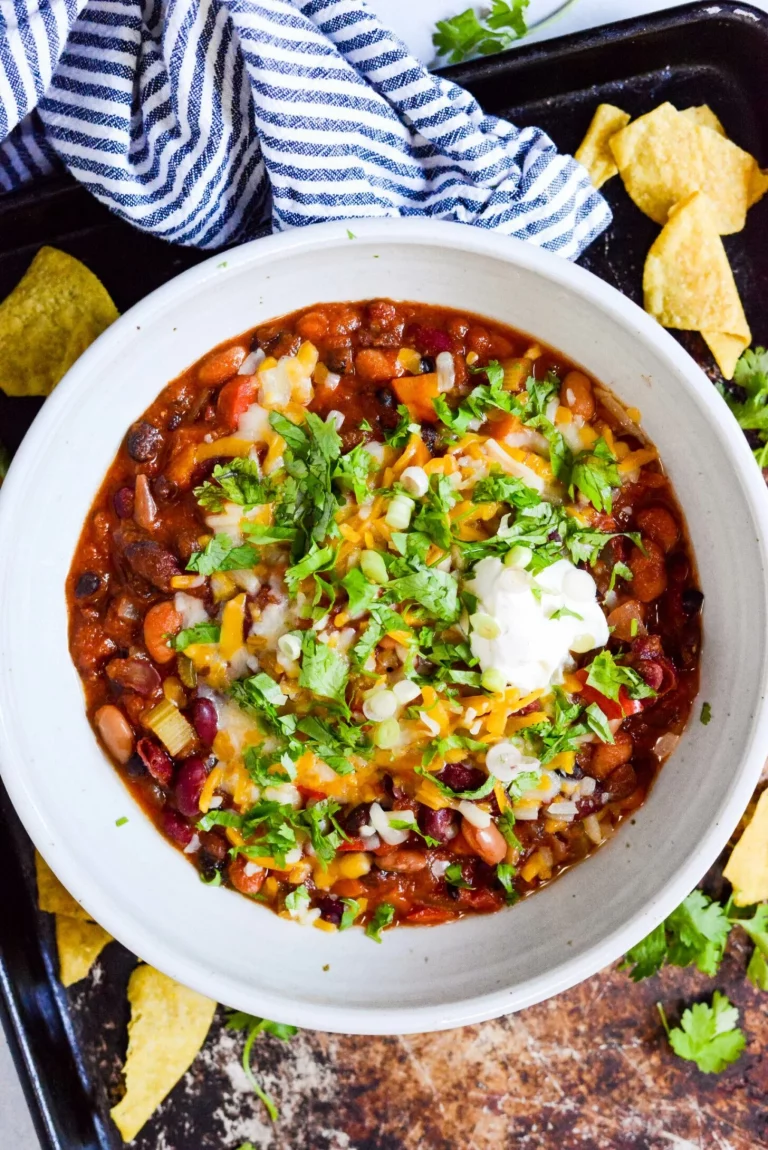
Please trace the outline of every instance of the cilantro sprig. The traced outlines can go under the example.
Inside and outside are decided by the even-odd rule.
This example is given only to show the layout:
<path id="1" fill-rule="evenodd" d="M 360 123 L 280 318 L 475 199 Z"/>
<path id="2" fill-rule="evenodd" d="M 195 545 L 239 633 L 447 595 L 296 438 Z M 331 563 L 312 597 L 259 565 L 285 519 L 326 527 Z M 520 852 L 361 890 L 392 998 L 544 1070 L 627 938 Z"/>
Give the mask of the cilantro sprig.
<path id="1" fill-rule="evenodd" d="M 437 22 L 433 38 L 433 43 L 439 55 L 447 58 L 449 63 L 458 63 L 473 55 L 491 55 L 507 48 L 526 34 L 525 12 L 530 0 L 492 0 L 491 11 L 480 19 L 473 8 L 469 8 L 450 19 Z"/>
<path id="2" fill-rule="evenodd" d="M 659 1002 L 657 1008 L 672 1048 L 679 1057 L 695 1062 L 700 1071 L 707 1073 L 718 1073 L 737 1060 L 746 1044 L 745 1036 L 737 1024 L 739 1015 L 738 1009 L 720 991 L 714 991 L 711 1005 L 699 1002 L 685 1010 L 682 1016 L 680 1027 L 670 1029 L 663 1007 Z"/>
<path id="3" fill-rule="evenodd" d="M 258 1082 L 253 1071 L 252 1060 L 253 1047 L 258 1037 L 265 1033 L 270 1034 L 284 1042 L 288 1041 L 298 1033 L 297 1027 L 254 1016 L 241 1011 L 230 1011 L 226 1021 L 227 1029 L 247 1032 L 241 1061 L 243 1069 L 252 1088 L 263 1103 L 271 1119 L 274 1123 L 280 1114 L 274 1101 Z M 246 1143 L 240 1150 L 251 1144 Z"/>
<path id="4" fill-rule="evenodd" d="M 768 348 L 758 347 L 743 352 L 735 367 L 733 381 L 734 388 L 718 383 L 718 389 L 741 427 L 757 445 L 753 447 L 755 457 L 760 467 L 768 466 Z"/>

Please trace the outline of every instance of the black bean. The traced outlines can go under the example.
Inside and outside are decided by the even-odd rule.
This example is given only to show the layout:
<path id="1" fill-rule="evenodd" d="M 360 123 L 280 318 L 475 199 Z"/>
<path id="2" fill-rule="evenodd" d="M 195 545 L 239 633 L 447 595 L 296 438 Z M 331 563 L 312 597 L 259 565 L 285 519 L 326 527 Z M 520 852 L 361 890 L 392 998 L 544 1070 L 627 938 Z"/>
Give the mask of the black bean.
<path id="1" fill-rule="evenodd" d="M 433 424 L 426 423 L 421 425 L 421 438 L 432 456 L 436 451 L 438 436 L 437 430 Z"/>
<path id="2" fill-rule="evenodd" d="M 126 442 L 128 453 L 135 462 L 143 463 L 154 459 L 161 449 L 163 442 L 163 436 L 161 431 L 146 421 L 140 421 L 133 425 L 128 434 Z"/>
<path id="3" fill-rule="evenodd" d="M 436 840 L 440 843 L 446 843 L 455 837 L 458 832 L 458 817 L 455 812 L 447 808 L 436 810 L 422 806 L 418 814 L 419 827 L 424 834 Z"/>
<path id="4" fill-rule="evenodd" d="M 125 771 L 130 777 L 139 778 L 147 774 L 147 769 L 142 759 L 138 753 L 134 753 L 125 765 Z"/>
<path id="5" fill-rule="evenodd" d="M 116 514 L 123 519 L 127 519 L 132 517 L 134 509 L 135 498 L 134 489 L 129 486 L 123 486 L 113 495 L 113 504 Z"/>
<path id="6" fill-rule="evenodd" d="M 379 389 L 375 393 L 376 399 L 383 408 L 393 408 L 397 406 L 396 396 L 390 387 L 384 387 Z"/>
<path id="7" fill-rule="evenodd" d="M 333 924 L 338 927 L 341 922 L 344 910 L 344 905 L 341 899 L 333 895 L 325 895 L 316 904 L 320 910 L 320 915 L 323 920 Z"/>
<path id="8" fill-rule="evenodd" d="M 359 837 L 361 827 L 370 823 L 370 803 L 357 805 L 345 815 L 343 822 L 344 830 L 350 837 L 355 838 Z"/>
<path id="9" fill-rule="evenodd" d="M 99 589 L 101 585 L 101 578 L 96 572 L 84 572 L 79 578 L 75 590 L 75 598 L 80 599 L 87 598 L 95 594 Z"/>
<path id="10" fill-rule="evenodd" d="M 695 588 L 689 588 L 683 592 L 681 599 L 681 605 L 683 610 L 686 615 L 696 615 L 701 611 L 704 600 L 704 596 L 702 592 Z"/>
<path id="11" fill-rule="evenodd" d="M 434 356 L 421 356 L 421 373 L 433 373 L 436 369 L 436 364 Z"/>
<path id="12" fill-rule="evenodd" d="M 198 867 L 204 879 L 208 882 L 214 881 L 217 874 L 223 874 L 226 869 L 227 859 L 217 859 L 202 848 L 198 853 Z"/>
<path id="13" fill-rule="evenodd" d="M 175 431 L 180 427 L 183 420 L 182 412 L 176 411 L 169 416 L 166 426 L 168 431 Z"/>
<path id="14" fill-rule="evenodd" d="M 159 502 L 164 503 L 170 502 L 175 496 L 178 490 L 175 484 L 164 475 L 160 475 L 154 481 L 152 485 L 153 493 L 155 497 Z"/>

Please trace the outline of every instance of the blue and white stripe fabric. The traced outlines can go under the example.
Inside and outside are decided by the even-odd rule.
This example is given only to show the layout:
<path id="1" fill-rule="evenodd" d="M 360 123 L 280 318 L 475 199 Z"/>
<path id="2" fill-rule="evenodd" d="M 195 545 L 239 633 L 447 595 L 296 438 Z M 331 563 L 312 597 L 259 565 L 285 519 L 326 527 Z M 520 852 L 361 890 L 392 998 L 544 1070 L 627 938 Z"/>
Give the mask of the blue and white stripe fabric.
<path id="1" fill-rule="evenodd" d="M 275 230 L 334 219 L 422 215 L 493 228 L 574 258 L 610 223 L 610 212 L 578 163 L 559 154 L 546 134 L 485 115 L 472 97 L 457 85 L 429 73 L 359 0 L 0 0 L 0 189 L 9 190 L 63 165 L 101 201 L 138 227 L 176 243 L 212 248 L 249 238 L 270 213 Z"/>

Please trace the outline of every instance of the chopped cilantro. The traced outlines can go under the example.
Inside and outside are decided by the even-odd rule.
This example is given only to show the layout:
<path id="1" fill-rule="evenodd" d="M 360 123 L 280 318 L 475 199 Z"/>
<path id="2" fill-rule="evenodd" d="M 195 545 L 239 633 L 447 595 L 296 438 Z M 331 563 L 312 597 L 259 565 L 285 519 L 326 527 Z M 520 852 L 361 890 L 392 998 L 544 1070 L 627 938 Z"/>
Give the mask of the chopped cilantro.
<path id="1" fill-rule="evenodd" d="M 664 963 L 684 967 L 694 963 L 702 973 L 712 976 L 718 971 L 732 924 L 722 906 L 699 890 L 694 890 L 666 920 L 627 953 L 621 969 L 627 969 L 635 982 L 657 973 Z"/>
<path id="2" fill-rule="evenodd" d="M 293 822 L 296 829 L 303 830 L 308 834 L 315 856 L 325 863 L 332 861 L 340 844 L 348 838 L 339 826 L 335 818 L 336 813 L 341 809 L 341 804 L 330 798 L 325 798 L 294 813 Z"/>
<path id="3" fill-rule="evenodd" d="M 299 562 L 286 569 L 285 580 L 291 594 L 295 595 L 300 583 L 311 575 L 332 568 L 335 562 L 336 552 L 332 546 L 327 546 L 320 548 L 313 541 L 309 550 Z"/>
<path id="4" fill-rule="evenodd" d="M 454 622 L 460 614 L 457 582 L 449 573 L 435 568 L 422 567 L 409 574 L 395 580 L 389 587 L 389 594 L 399 601 L 413 600 L 435 618 L 447 622 Z"/>
<path id="5" fill-rule="evenodd" d="M 378 598 L 380 593 L 379 585 L 369 582 L 359 567 L 355 567 L 350 570 L 341 582 L 341 585 L 347 593 L 349 600 L 347 611 L 351 617 L 355 618 L 369 611 Z"/>
<path id="6" fill-rule="evenodd" d="M 588 669 L 587 685 L 593 688 L 611 700 L 618 701 L 620 690 L 623 686 L 631 698 L 638 699 L 654 697 L 656 693 L 634 669 L 617 664 L 609 650 L 604 650 L 593 660 Z"/>
<path id="7" fill-rule="evenodd" d="M 302 659 L 298 685 L 317 695 L 344 703 L 345 693 L 349 673 L 347 659 L 327 644 L 318 641 L 316 633 L 311 629 L 304 632 L 302 644 Z"/>
<path id="8" fill-rule="evenodd" d="M 473 55 L 487 56 L 505 49 L 526 34 L 525 11 L 530 0 L 492 0 L 491 12 L 481 20 L 471 7 L 449 19 L 438 21 L 433 36 L 433 43 L 438 54 L 447 58 L 449 63 L 458 63 Z"/>
<path id="9" fill-rule="evenodd" d="M 277 411 L 271 411 L 269 417 L 271 426 L 286 442 L 284 469 L 295 482 L 288 490 L 284 484 L 279 494 L 289 521 L 296 529 L 292 553 L 295 564 L 304 557 L 313 542 L 319 545 L 324 544 L 326 537 L 339 534 L 334 519 L 339 503 L 332 487 L 332 466 L 340 456 L 341 441 L 334 424 L 325 422 L 313 412 L 307 411 L 304 424 L 297 425 Z"/>
<path id="10" fill-rule="evenodd" d="M 215 466 L 210 480 L 193 490 L 199 504 L 208 511 L 220 512 L 227 501 L 240 505 L 247 509 L 267 503 L 274 497 L 274 488 L 271 481 L 262 477 L 258 462 L 247 457 L 231 459 L 227 464 L 220 464 Z"/>
<path id="11" fill-rule="evenodd" d="M 708 725 L 711 720 L 712 714 L 711 706 L 707 701 L 702 704 L 700 715 L 700 722 L 704 725 Z"/>
<path id="12" fill-rule="evenodd" d="M 448 884 L 458 889 L 473 889 L 471 885 L 464 878 L 462 864 L 457 862 L 447 867 L 444 873 L 445 880 Z"/>
<path id="13" fill-rule="evenodd" d="M 601 436 L 592 447 L 580 453 L 575 457 L 568 486 L 569 494 L 573 497 L 577 488 L 597 510 L 610 513 L 612 509 L 612 489 L 621 486 L 621 478 L 616 466 L 616 458 Z"/>
<path id="14" fill-rule="evenodd" d="M 505 502 L 519 508 L 534 506 L 538 505 L 541 501 L 539 494 L 520 479 L 502 472 L 500 468 L 493 467 L 488 477 L 479 481 L 475 486 L 472 492 L 472 503 L 497 502 Z"/>
<path id="15" fill-rule="evenodd" d="M 715 990 L 711 1004 L 697 1003 L 683 1012 L 680 1027 L 670 1029 L 662 1006 L 658 1002 L 657 1007 L 671 1046 L 675 1053 L 683 1059 L 695 1062 L 700 1071 L 707 1073 L 718 1073 L 737 1060 L 746 1044 L 745 1036 L 738 1026 L 738 1010 L 725 995 Z"/>
<path id="16" fill-rule="evenodd" d="M 615 586 L 617 578 L 620 577 L 627 581 L 633 580 L 633 573 L 627 565 L 619 561 L 614 564 L 611 574 L 609 585 L 609 590 L 613 590 Z"/>
<path id="17" fill-rule="evenodd" d="M 239 830 L 243 823 L 244 816 L 233 810 L 211 810 L 205 814 L 197 821 L 197 828 L 204 832 L 211 830 L 213 826 L 233 827 Z"/>
<path id="18" fill-rule="evenodd" d="M 234 545 L 230 537 L 223 533 L 214 535 L 202 550 L 193 553 L 188 560 L 187 569 L 207 577 L 217 571 L 239 570 L 251 568 L 259 561 L 259 553 L 255 547 L 249 544 Z"/>
<path id="19" fill-rule="evenodd" d="M 507 842 L 509 846 L 516 850 L 522 850 L 521 844 L 514 832 L 515 822 L 515 817 L 513 812 L 509 807 L 500 814 L 497 820 L 497 826 Z"/>
<path id="20" fill-rule="evenodd" d="M 344 905 L 344 910 L 338 928 L 341 931 L 348 929 L 353 926 L 355 921 L 361 912 L 361 907 L 359 902 L 352 898 L 341 898 Z"/>
<path id="21" fill-rule="evenodd" d="M 176 651 L 182 651 L 194 644 L 207 644 L 219 642 L 221 627 L 215 622 L 201 622 L 189 628 L 184 629 L 171 639 L 170 644 Z"/>
<path id="22" fill-rule="evenodd" d="M 349 758 L 350 754 L 366 755 L 371 751 L 370 743 L 360 727 L 350 724 L 339 718 L 334 718 L 333 725 L 314 716 L 307 716 L 299 720 L 297 730 L 306 736 L 310 747 L 317 756 L 340 775 L 348 774 L 355 769 Z"/>
<path id="23" fill-rule="evenodd" d="M 572 617 L 583 622 L 583 616 L 572 610 L 564 606 L 554 611 L 549 617 L 550 620 L 555 620 L 566 617 Z"/>
<path id="24" fill-rule="evenodd" d="M 128 817 L 123 816 L 115 820 L 115 827 L 121 827 L 127 824 L 129 821 Z"/>
<path id="25" fill-rule="evenodd" d="M 507 903 L 511 905 L 519 900 L 519 896 L 514 887 L 513 880 L 516 872 L 514 867 L 508 863 L 499 863 L 496 868 L 496 874 L 498 879 L 505 891 Z"/>
<path id="26" fill-rule="evenodd" d="M 395 914 L 395 907 L 383 901 L 376 908 L 372 918 L 365 928 L 365 934 L 378 943 L 382 942 L 381 931 L 392 924 Z"/>
<path id="27" fill-rule="evenodd" d="M 242 1058 L 242 1066 L 251 1087 L 263 1103 L 272 1121 L 276 1121 L 279 1114 L 277 1107 L 271 1097 L 265 1092 L 254 1075 L 252 1065 L 252 1052 L 254 1044 L 260 1034 L 268 1033 L 282 1041 L 287 1041 L 298 1033 L 297 1027 L 260 1018 L 238 1011 L 231 1011 L 226 1022 L 227 1029 L 247 1031 Z M 238 1150 L 249 1150 L 251 1143 L 246 1143 Z"/>
<path id="28" fill-rule="evenodd" d="M 338 459 L 332 471 L 332 478 L 343 491 L 352 490 L 358 504 L 364 503 L 369 494 L 368 478 L 371 472 L 377 468 L 377 464 L 373 456 L 361 443 Z"/>
<path id="29" fill-rule="evenodd" d="M 413 521 L 413 531 L 421 533 L 444 550 L 449 550 L 453 541 L 451 523 L 449 512 L 458 501 L 459 495 L 447 476 L 443 475 L 432 475 L 430 479 L 430 484 L 420 509 Z"/>
<path id="30" fill-rule="evenodd" d="M 397 408 L 399 422 L 395 428 L 385 433 L 385 443 L 394 448 L 402 448 L 407 444 L 411 434 L 419 434 L 421 429 L 419 424 L 414 422 L 407 406 L 400 404 Z"/>
<path id="31" fill-rule="evenodd" d="M 768 466 L 768 351 L 763 346 L 744 351 L 735 366 L 733 382 L 735 387 L 719 384 L 718 388 L 742 429 L 758 439 L 760 445 L 753 449 L 755 457 L 760 467 Z"/>

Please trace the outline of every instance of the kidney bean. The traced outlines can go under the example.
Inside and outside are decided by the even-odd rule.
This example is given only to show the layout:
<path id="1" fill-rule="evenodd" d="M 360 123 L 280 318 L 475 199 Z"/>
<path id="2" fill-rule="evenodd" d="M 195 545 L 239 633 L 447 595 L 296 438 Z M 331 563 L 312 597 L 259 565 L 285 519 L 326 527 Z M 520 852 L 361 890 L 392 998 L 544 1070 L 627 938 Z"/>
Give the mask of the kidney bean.
<path id="1" fill-rule="evenodd" d="M 592 795 L 580 797 L 576 802 L 578 815 L 581 818 L 585 818 L 590 815 L 599 812 L 603 807 L 602 789 L 598 788 Z"/>
<path id="2" fill-rule="evenodd" d="M 625 763 L 631 758 L 633 751 L 633 744 L 631 736 L 627 732 L 619 730 L 615 735 L 613 744 L 596 743 L 589 764 L 584 768 L 587 775 L 602 781 L 619 766 Z"/>
<path id="3" fill-rule="evenodd" d="M 127 775 L 132 778 L 141 778 L 146 776 L 147 772 L 145 765 L 141 757 L 137 753 L 133 753 L 125 765 Z"/>
<path id="4" fill-rule="evenodd" d="M 645 555 L 639 548 L 634 547 L 630 555 L 629 566 L 633 573 L 632 590 L 635 596 L 643 603 L 648 603 L 659 597 L 667 587 L 667 577 L 664 557 L 664 553 L 657 543 L 650 539 L 643 541 L 646 551 Z"/>
<path id="5" fill-rule="evenodd" d="M 632 643 L 632 654 L 634 659 L 639 660 L 656 660 L 664 657 L 663 647 L 659 634 L 650 634 L 636 637 Z"/>
<path id="6" fill-rule="evenodd" d="M 383 870 L 404 873 L 415 873 L 426 868 L 428 862 L 425 852 L 418 850 L 413 850 L 405 848 L 393 848 L 388 850 L 386 854 L 377 854 L 374 858 L 375 865 Z"/>
<path id="7" fill-rule="evenodd" d="M 143 737 L 137 743 L 136 752 L 149 773 L 165 788 L 170 787 L 173 778 L 174 768 L 172 760 L 164 748 L 152 739 L 148 737 Z"/>
<path id="8" fill-rule="evenodd" d="M 493 822 L 486 828 L 477 828 L 464 817 L 461 826 L 463 836 L 470 847 L 482 860 L 490 865 L 494 866 L 503 861 L 506 855 L 507 847 L 506 840 Z"/>
<path id="9" fill-rule="evenodd" d="M 362 827 L 370 824 L 370 803 L 364 803 L 356 806 L 344 816 L 343 825 L 344 831 L 352 838 L 357 838 Z"/>
<path id="10" fill-rule="evenodd" d="M 113 497 L 113 503 L 114 509 L 119 518 L 124 519 L 128 519 L 133 516 L 135 496 L 134 489 L 128 486 L 123 486 L 116 491 Z"/>
<path id="11" fill-rule="evenodd" d="M 194 835 L 194 829 L 189 823 L 178 811 L 166 806 L 162 812 L 161 823 L 164 833 L 176 843 L 183 848 L 189 845 Z"/>
<path id="12" fill-rule="evenodd" d="M 611 800 L 622 800 L 628 798 L 635 790 L 637 786 L 637 777 L 634 768 L 628 763 L 624 763 L 611 772 L 604 784 L 604 793 Z"/>
<path id="13" fill-rule="evenodd" d="M 340 925 L 345 907 L 341 899 L 331 894 L 324 896 L 318 900 L 316 904 L 320 910 L 322 919 L 338 927 Z"/>
<path id="14" fill-rule="evenodd" d="M 422 805 L 418 813 L 419 827 L 424 834 L 442 843 L 448 843 L 458 835 L 458 816 L 453 810 L 446 808 L 435 810 Z"/>
<path id="15" fill-rule="evenodd" d="M 143 659 L 135 658 L 114 658 L 106 666 L 106 674 L 111 681 L 123 690 L 132 690 L 144 697 L 149 697 L 157 693 L 161 687 L 161 681 L 159 673 L 151 663 Z"/>
<path id="16" fill-rule="evenodd" d="M 679 539 L 679 526 L 672 514 L 666 508 L 659 506 L 652 506 L 637 512 L 636 521 L 644 537 L 649 538 L 666 552 L 672 549 Z"/>
<path id="17" fill-rule="evenodd" d="M 200 816 L 199 799 L 208 773 L 203 759 L 198 756 L 192 756 L 181 764 L 177 777 L 174 792 L 175 805 L 180 812 L 190 818 Z"/>
<path id="18" fill-rule="evenodd" d="M 115 545 L 135 574 L 146 580 L 161 591 L 171 591 L 171 578 L 182 574 L 177 559 L 172 553 L 153 540 L 127 536 L 121 529 L 116 532 L 114 538 Z"/>
<path id="19" fill-rule="evenodd" d="M 101 586 L 101 578 L 96 572 L 87 571 L 79 576 L 75 589 L 75 598 L 79 600 L 91 597 L 97 593 Z"/>
<path id="20" fill-rule="evenodd" d="M 464 762 L 459 762 L 446 765 L 436 776 L 445 786 L 458 793 L 477 790 L 486 782 L 487 776 L 483 771 Z"/>
<path id="21" fill-rule="evenodd" d="M 219 863 L 226 860 L 229 850 L 229 843 L 224 836 L 224 832 L 219 829 L 206 832 L 200 832 L 200 837 L 202 849 L 211 857 L 214 862 Z"/>
<path id="22" fill-rule="evenodd" d="M 266 877 L 266 871 L 261 867 L 253 873 L 246 873 L 245 868 L 249 861 L 242 856 L 238 856 L 230 863 L 228 872 L 230 881 L 235 888 L 242 893 L 251 896 L 259 893 Z"/>
<path id="23" fill-rule="evenodd" d="M 158 455 L 163 445 L 164 437 L 162 432 L 147 421 L 142 420 L 134 424 L 129 431 L 126 440 L 126 447 L 129 455 L 135 462 L 144 463 L 151 461 Z"/>
<path id="24" fill-rule="evenodd" d="M 664 670 L 660 663 L 650 660 L 643 660 L 637 669 L 648 686 L 658 692 L 664 680 Z"/>
<path id="25" fill-rule="evenodd" d="M 215 706 L 209 699 L 202 697 L 197 697 L 191 703 L 187 713 L 189 719 L 202 743 L 207 746 L 211 746 L 216 736 L 218 729 L 218 716 Z"/>
<path id="26" fill-rule="evenodd" d="M 583 373 L 575 370 L 568 372 L 562 382 L 560 392 L 560 403 L 571 410 L 575 416 L 579 416 L 588 421 L 594 416 L 595 404 L 591 380 Z"/>
<path id="27" fill-rule="evenodd" d="M 115 705 L 107 704 L 96 711 L 94 719 L 98 731 L 107 749 L 117 761 L 123 764 L 127 763 L 133 753 L 134 747 L 134 733 L 128 721 L 120 710 Z"/>

